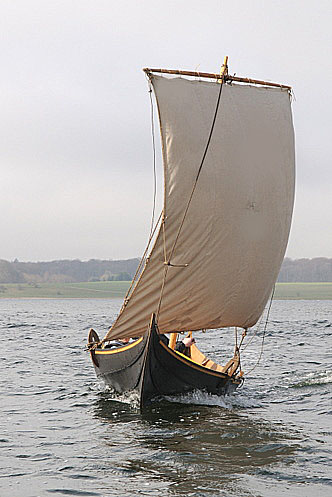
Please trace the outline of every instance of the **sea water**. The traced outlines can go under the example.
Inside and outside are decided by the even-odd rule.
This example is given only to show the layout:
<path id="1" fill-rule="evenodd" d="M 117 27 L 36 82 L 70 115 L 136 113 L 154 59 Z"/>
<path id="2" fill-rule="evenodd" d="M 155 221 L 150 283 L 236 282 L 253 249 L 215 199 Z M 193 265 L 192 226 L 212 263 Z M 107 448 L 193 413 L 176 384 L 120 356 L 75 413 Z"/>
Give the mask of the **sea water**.
<path id="1" fill-rule="evenodd" d="M 76 496 L 202 496 L 325 497 L 332 495 L 331 402 L 332 372 L 331 348 L 332 332 L 332 301 L 274 301 L 266 328 L 262 359 L 257 363 L 261 350 L 266 314 L 257 333 L 242 354 L 242 368 L 245 373 L 254 368 L 246 378 L 243 387 L 230 397 L 219 397 L 197 392 L 182 397 L 167 397 L 141 415 L 134 395 L 115 398 L 97 379 L 85 345 L 89 328 L 93 327 L 102 335 L 113 320 L 121 304 L 121 300 L 0 300 L 1 359 L 0 364 L 1 397 L 0 416 L 0 497 Z M 196 334 L 197 344 L 206 354 L 223 363 L 232 355 L 233 331 L 216 330 L 202 334 Z M 248 334 L 243 344 L 248 343 L 252 335 Z"/>

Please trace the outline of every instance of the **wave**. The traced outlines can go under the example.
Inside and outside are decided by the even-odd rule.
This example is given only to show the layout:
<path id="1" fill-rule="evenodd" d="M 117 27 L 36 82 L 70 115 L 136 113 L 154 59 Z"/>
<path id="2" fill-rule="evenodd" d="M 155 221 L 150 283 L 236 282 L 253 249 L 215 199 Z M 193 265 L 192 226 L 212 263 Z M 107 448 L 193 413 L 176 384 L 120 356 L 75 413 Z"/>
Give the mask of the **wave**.
<path id="1" fill-rule="evenodd" d="M 198 390 L 190 393 L 175 396 L 167 396 L 163 397 L 168 401 L 174 403 L 191 404 L 213 406 L 217 406 L 226 409 L 243 408 L 247 408 L 260 407 L 260 405 L 255 399 L 249 398 L 239 394 L 235 393 L 230 395 L 224 396 L 220 396 L 211 394 Z"/>
<path id="2" fill-rule="evenodd" d="M 214 395 L 200 390 L 196 390 L 189 393 L 178 395 L 161 396 L 153 400 L 155 404 L 166 401 L 170 403 L 174 403 L 196 405 L 215 406 L 230 410 L 236 408 L 259 408 L 261 405 L 258 400 L 251 397 L 246 397 L 241 391 L 241 395 L 237 392 L 230 395 L 222 396 Z M 107 385 L 101 382 L 97 382 L 97 387 L 100 393 L 106 394 L 106 400 L 123 403 L 129 405 L 135 409 L 139 408 L 140 401 L 138 393 L 134 391 L 119 394 L 114 391 Z"/>
<path id="3" fill-rule="evenodd" d="M 109 400 L 122 403 L 127 404 L 134 408 L 139 408 L 140 400 L 138 393 L 135 391 L 126 392 L 122 394 L 118 394 L 107 385 L 102 383 L 98 383 L 98 388 L 100 392 L 106 394 L 106 398 L 103 400 Z"/>
<path id="4" fill-rule="evenodd" d="M 291 387 L 296 388 L 301 388 L 311 386 L 318 386 L 332 383 L 332 370 L 326 370 L 326 371 L 319 373 L 309 373 L 305 378 L 298 382 L 292 385 L 291 386 Z"/>

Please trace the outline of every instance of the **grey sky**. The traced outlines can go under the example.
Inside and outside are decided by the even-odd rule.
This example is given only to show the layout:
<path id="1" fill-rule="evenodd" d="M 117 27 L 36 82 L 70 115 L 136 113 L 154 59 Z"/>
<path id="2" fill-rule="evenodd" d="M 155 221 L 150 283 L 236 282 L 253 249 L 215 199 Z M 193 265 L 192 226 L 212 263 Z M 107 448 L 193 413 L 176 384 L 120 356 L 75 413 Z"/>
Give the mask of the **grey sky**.
<path id="1" fill-rule="evenodd" d="M 331 93 L 332 3 L 328 1 L 284 0 L 233 0 L 229 2 L 210 0 L 148 0 L 144 1 L 0 0 L 0 56 L 1 66 L 0 89 L 0 162 L 1 172 L 0 201 L 1 259 L 46 260 L 64 258 L 127 258 L 141 255 L 148 235 L 152 200 L 152 161 L 149 100 L 146 81 L 141 69 L 147 66 L 218 72 L 224 56 L 229 55 L 229 71 L 242 76 L 269 80 L 293 85 L 296 98 L 293 107 L 296 136 L 297 162 L 297 189 L 294 219 L 287 255 L 294 258 L 323 256 L 332 258 L 332 240 Z"/>

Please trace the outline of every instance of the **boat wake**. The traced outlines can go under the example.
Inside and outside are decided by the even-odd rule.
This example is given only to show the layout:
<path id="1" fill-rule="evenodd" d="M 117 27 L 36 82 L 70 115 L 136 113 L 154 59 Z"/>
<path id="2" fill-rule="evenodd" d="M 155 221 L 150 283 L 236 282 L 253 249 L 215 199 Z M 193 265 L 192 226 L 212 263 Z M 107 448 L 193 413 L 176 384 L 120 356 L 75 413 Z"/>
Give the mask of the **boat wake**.
<path id="1" fill-rule="evenodd" d="M 258 399 L 250 398 L 236 392 L 234 394 L 223 396 L 214 395 L 200 390 L 195 390 L 194 392 L 178 395 L 162 396 L 155 399 L 156 404 L 166 401 L 170 403 L 202 405 L 209 406 L 215 406 L 230 410 L 238 408 L 259 408 L 261 405 Z M 107 400 L 123 403 L 129 405 L 137 410 L 140 404 L 140 400 L 138 392 L 134 391 L 119 394 L 114 391 L 107 385 L 103 383 L 98 383 L 99 391 L 107 396 Z"/>
<path id="2" fill-rule="evenodd" d="M 327 370 L 320 373 L 309 373 L 305 378 L 298 382 L 292 385 L 293 388 L 298 388 L 314 386 L 318 386 L 332 383 L 332 370 Z"/>
<path id="3" fill-rule="evenodd" d="M 125 392 L 122 394 L 117 393 L 108 386 L 106 385 L 101 385 L 100 391 L 107 396 L 107 400 L 115 402 L 118 402 L 123 403 L 129 405 L 134 408 L 139 408 L 140 402 L 140 398 L 138 392 L 134 391 Z"/>
<path id="4" fill-rule="evenodd" d="M 191 404 L 211 406 L 217 406 L 225 409 L 244 408 L 261 407 L 257 400 L 247 398 L 242 395 L 235 394 L 224 396 L 213 395 L 199 390 L 178 396 L 165 396 L 164 399 L 171 403 Z"/>
<path id="5" fill-rule="evenodd" d="M 140 402 L 140 397 L 138 393 L 134 391 L 130 391 L 132 392 L 127 392 L 122 394 L 118 394 L 114 393 L 112 396 L 112 400 L 119 402 L 121 402 L 129 405 L 134 408 L 139 408 Z"/>

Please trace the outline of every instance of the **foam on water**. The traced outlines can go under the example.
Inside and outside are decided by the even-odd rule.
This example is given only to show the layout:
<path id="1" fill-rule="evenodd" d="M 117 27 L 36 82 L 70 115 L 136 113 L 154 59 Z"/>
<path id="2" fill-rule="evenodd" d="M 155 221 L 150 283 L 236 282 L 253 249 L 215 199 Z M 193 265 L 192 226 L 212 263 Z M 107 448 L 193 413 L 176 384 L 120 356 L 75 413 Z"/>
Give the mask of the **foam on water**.
<path id="1" fill-rule="evenodd" d="M 249 407 L 259 407 L 258 402 L 251 398 L 249 398 L 239 394 L 235 394 L 224 396 L 213 395 L 202 391 L 196 390 L 196 391 L 189 393 L 177 396 L 165 396 L 165 399 L 170 402 L 186 404 L 192 404 L 210 406 L 217 406 L 225 409 L 229 409 Z"/>
<path id="2" fill-rule="evenodd" d="M 261 403 L 258 400 L 251 397 L 242 392 L 236 392 L 230 395 L 222 396 L 214 395 L 200 390 L 196 390 L 187 394 L 163 396 L 153 400 L 156 402 L 161 402 L 165 401 L 172 403 L 176 403 L 192 405 L 217 406 L 228 410 L 236 408 L 256 408 L 261 407 Z M 126 392 L 122 394 L 118 394 L 107 385 L 102 382 L 98 382 L 97 387 L 100 392 L 105 392 L 109 401 L 119 402 L 127 404 L 136 409 L 139 408 L 140 399 L 137 391 Z"/>
<path id="3" fill-rule="evenodd" d="M 311 386 L 318 386 L 332 383 L 332 370 L 326 370 L 326 371 L 318 373 L 308 373 L 305 378 L 298 382 L 292 385 L 293 388 L 299 388 Z"/>
<path id="4" fill-rule="evenodd" d="M 102 381 L 97 381 L 96 386 L 100 393 L 105 393 L 107 396 L 107 400 L 127 404 L 136 409 L 140 408 L 139 407 L 140 399 L 137 391 L 123 392 L 125 393 L 120 394 L 114 391 L 110 386 L 106 384 Z"/>
<path id="5" fill-rule="evenodd" d="M 128 392 L 121 394 L 117 394 L 113 392 L 112 393 L 112 400 L 123 403 L 128 404 L 132 407 L 135 408 L 139 408 L 140 399 L 138 393 L 135 391 L 130 391 L 132 392 Z"/>

